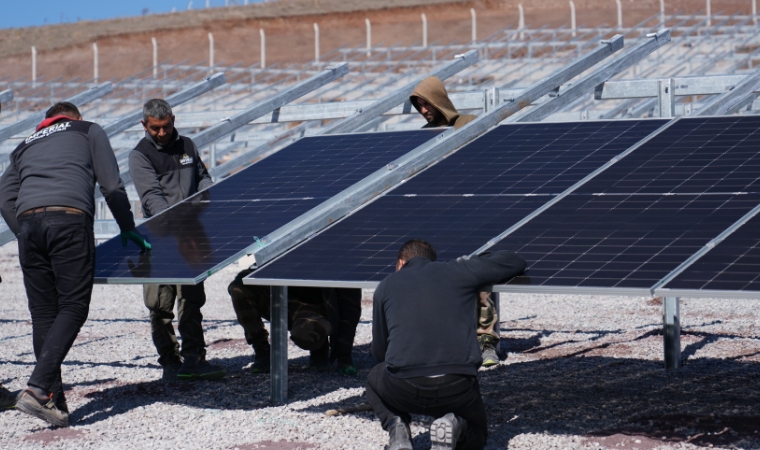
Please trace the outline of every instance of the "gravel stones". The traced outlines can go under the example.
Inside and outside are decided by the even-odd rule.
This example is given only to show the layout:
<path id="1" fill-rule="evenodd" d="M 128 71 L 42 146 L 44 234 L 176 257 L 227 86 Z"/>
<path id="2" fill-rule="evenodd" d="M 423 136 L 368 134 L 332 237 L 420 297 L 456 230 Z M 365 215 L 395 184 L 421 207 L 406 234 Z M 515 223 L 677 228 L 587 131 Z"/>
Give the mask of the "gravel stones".
<path id="1" fill-rule="evenodd" d="M 502 362 L 480 373 L 480 383 L 489 416 L 489 449 L 633 449 L 760 448 L 760 379 L 757 375 L 760 364 L 760 302 L 744 300 L 683 299 L 681 304 L 683 369 L 668 372 L 662 368 L 661 302 L 649 298 L 524 295 L 501 295 Z M 235 318 L 225 287 L 240 267 L 234 265 L 206 280 L 207 303 L 203 310 L 209 361 L 225 366 L 229 375 L 219 382 L 162 382 L 140 286 L 95 286 L 90 315 L 62 368 L 73 426 L 59 431 L 16 411 L 0 413 L 0 442 L 3 448 L 102 448 L 225 449 L 382 449 L 388 438 L 371 411 L 327 417 L 325 411 L 364 403 L 364 382 L 375 362 L 368 352 L 371 339 L 371 303 L 364 301 L 354 354 L 359 373 L 355 378 L 308 370 L 308 353 L 290 344 L 289 404 L 269 404 L 269 375 L 249 373 L 252 353 Z M 0 383 L 13 390 L 23 388 L 34 364 L 29 317 L 15 242 L 0 247 Z M 429 448 L 428 417 L 415 417 L 411 427 L 416 450 Z"/>

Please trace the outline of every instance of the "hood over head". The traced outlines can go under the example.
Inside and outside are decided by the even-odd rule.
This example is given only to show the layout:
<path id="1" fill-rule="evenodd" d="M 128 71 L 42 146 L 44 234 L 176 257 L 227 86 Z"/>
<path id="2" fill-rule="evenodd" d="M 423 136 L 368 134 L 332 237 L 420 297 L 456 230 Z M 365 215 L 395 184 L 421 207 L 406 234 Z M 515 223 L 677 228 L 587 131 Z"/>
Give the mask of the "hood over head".
<path id="1" fill-rule="evenodd" d="M 458 112 L 449 98 L 444 85 L 438 77 L 432 76 L 425 79 L 418 85 L 410 96 L 410 101 L 415 108 L 419 113 L 419 108 L 417 104 L 417 98 L 422 98 L 435 107 L 445 118 L 450 125 L 460 116 Z"/>

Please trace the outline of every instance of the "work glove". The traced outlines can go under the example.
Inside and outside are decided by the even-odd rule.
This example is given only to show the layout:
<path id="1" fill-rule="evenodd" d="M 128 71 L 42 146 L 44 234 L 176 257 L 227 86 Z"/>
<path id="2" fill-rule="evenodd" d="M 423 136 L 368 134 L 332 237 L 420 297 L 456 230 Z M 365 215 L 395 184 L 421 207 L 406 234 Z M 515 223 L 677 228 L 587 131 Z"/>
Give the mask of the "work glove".
<path id="1" fill-rule="evenodd" d="M 121 234 L 122 246 L 125 247 L 127 246 L 127 241 L 129 240 L 135 243 L 140 248 L 142 252 L 149 250 L 151 250 L 152 246 L 143 236 L 139 234 L 136 229 L 132 229 L 134 230 L 123 232 Z"/>

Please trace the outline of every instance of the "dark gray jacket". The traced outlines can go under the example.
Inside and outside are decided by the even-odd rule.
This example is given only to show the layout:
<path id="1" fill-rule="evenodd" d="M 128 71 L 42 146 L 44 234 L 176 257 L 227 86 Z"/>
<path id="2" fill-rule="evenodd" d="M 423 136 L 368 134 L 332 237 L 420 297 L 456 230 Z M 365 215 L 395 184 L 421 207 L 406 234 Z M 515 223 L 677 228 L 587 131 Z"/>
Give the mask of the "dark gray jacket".
<path id="1" fill-rule="evenodd" d="M 406 262 L 402 269 L 386 277 L 379 285 L 374 294 L 373 309 L 373 337 L 371 348 L 373 356 L 380 361 L 385 361 L 387 370 L 399 378 L 406 378 L 452 374 L 475 375 L 483 362 L 477 339 L 477 317 L 479 293 L 484 287 L 504 282 L 522 273 L 526 264 L 522 258 L 510 252 L 501 251 L 474 257 L 463 257 L 447 262 L 431 262 L 428 258 L 416 257 Z"/>
<path id="2" fill-rule="evenodd" d="M 132 178 L 142 203 L 143 214 L 147 217 L 154 216 L 177 203 L 212 185 L 213 181 L 198 154 L 197 148 L 191 139 L 179 135 L 175 128 L 171 143 L 164 148 L 158 144 L 147 134 L 129 154 L 129 167 Z"/>
<path id="3" fill-rule="evenodd" d="M 17 217 L 26 210 L 47 206 L 63 206 L 77 208 L 93 217 L 95 212 L 94 189 L 97 181 L 110 209 L 121 230 L 126 232 L 135 228 L 129 201 L 119 174 L 119 169 L 107 135 L 99 125 L 89 122 L 72 120 L 66 117 L 40 129 L 22 142 L 10 155 L 10 164 L 0 180 L 0 212 L 13 233 L 18 233 Z"/>

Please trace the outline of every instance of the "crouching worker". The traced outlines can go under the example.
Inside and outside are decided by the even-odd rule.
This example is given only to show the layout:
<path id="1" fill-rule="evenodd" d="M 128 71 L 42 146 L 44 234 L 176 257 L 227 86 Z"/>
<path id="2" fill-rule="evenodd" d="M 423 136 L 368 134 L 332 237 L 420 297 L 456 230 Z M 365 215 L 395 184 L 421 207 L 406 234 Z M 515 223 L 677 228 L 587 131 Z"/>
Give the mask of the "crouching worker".
<path id="1" fill-rule="evenodd" d="M 321 370 L 327 370 L 337 360 L 337 372 L 343 375 L 356 375 L 356 370 L 352 357 L 353 343 L 357 326 L 361 315 L 361 289 L 330 288 L 288 287 L 288 329 L 291 335 L 291 340 L 299 347 L 310 352 L 309 366 Z M 252 369 L 253 373 L 266 373 L 270 371 L 270 346 L 267 332 L 262 319 L 270 320 L 270 303 L 271 291 L 270 286 L 244 285 L 242 280 L 253 271 L 246 270 L 239 273 L 228 289 L 239 323 L 243 327 L 247 343 L 254 348 L 254 361 Z"/>
<path id="2" fill-rule="evenodd" d="M 179 134 L 174 126 L 175 117 L 169 104 L 163 99 L 153 99 L 146 102 L 143 109 L 143 125 L 146 135 L 129 154 L 129 170 L 140 198 L 145 217 L 152 217 L 214 184 L 192 140 Z M 203 282 L 196 285 L 143 285 L 144 302 L 150 313 L 152 339 L 159 355 L 158 363 L 163 367 L 163 380 L 181 379 L 188 380 L 200 379 L 215 380 L 223 378 L 227 373 L 223 367 L 210 364 L 206 359 L 205 342 L 203 333 L 201 308 L 205 304 L 206 298 Z M 172 324 L 175 300 L 177 304 L 178 329 L 182 339 L 182 352 Z M 182 234 L 181 230 L 168 230 L 173 233 Z M 192 223 L 184 223 L 185 228 L 191 227 Z"/>
<path id="3" fill-rule="evenodd" d="M 381 362 L 370 371 L 366 387 L 367 400 L 390 436 L 388 450 L 411 450 L 410 414 L 428 415 L 437 418 L 430 426 L 431 449 L 483 449 L 487 436 L 487 418 L 476 375 L 482 361 L 476 333 L 478 301 L 478 293 L 488 286 L 504 282 L 522 273 L 526 262 L 515 254 L 503 251 L 444 262 L 436 262 L 436 252 L 428 242 L 412 240 L 405 243 L 398 253 L 396 271 L 381 282 L 374 293 L 372 354 Z"/>

